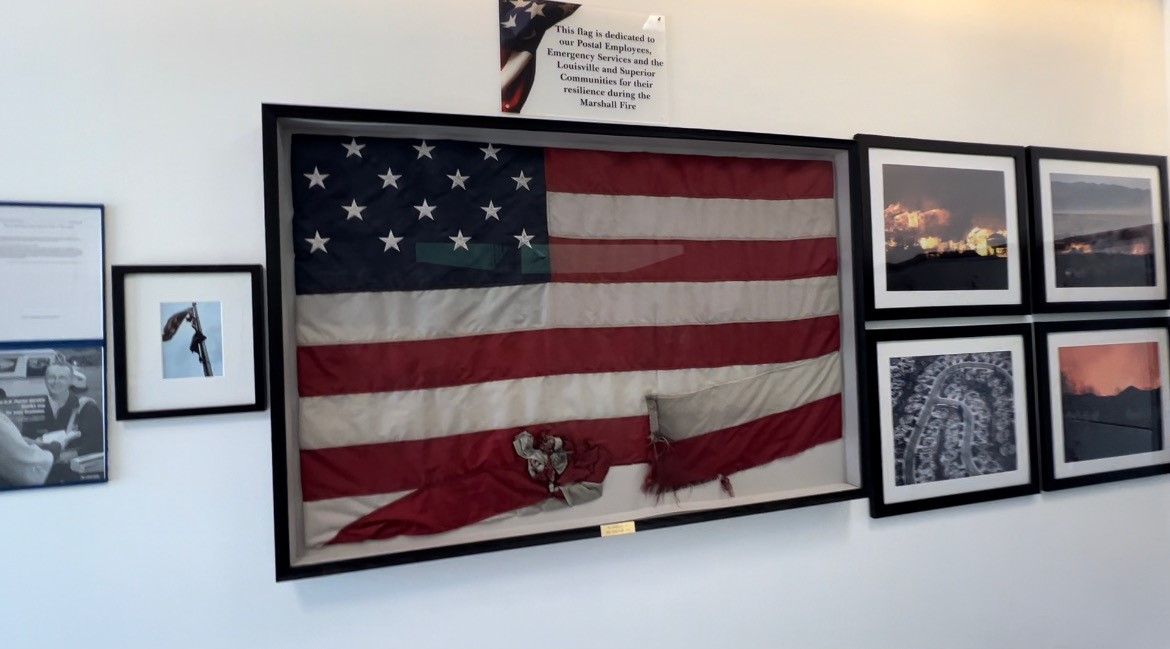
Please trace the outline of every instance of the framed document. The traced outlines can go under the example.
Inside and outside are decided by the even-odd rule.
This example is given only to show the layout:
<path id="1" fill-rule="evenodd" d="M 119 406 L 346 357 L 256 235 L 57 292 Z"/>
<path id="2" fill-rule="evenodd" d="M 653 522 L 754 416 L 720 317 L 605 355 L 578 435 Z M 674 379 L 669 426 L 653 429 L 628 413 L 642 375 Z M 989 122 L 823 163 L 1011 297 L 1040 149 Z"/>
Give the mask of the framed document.
<path id="1" fill-rule="evenodd" d="M 1166 157 L 1031 147 L 1028 151 L 1033 203 L 1033 280 L 1036 311 L 1054 312 L 1154 309 L 1166 309 L 1170 304 L 1167 291 L 1166 238 L 1167 196 Z"/>
<path id="2" fill-rule="evenodd" d="M 103 206 L 86 204 L 0 203 L 0 353 L 0 490 L 103 482 L 107 481 Z"/>
<path id="3" fill-rule="evenodd" d="M 100 205 L 24 203 L 0 203 L 0 305 L 0 341 L 75 340 L 100 340 L 104 338 L 104 277 L 103 230 L 104 208 Z"/>
<path id="4" fill-rule="evenodd" d="M 862 290 L 867 320 L 1022 314 L 1028 309 L 1026 199 L 1025 149 L 1017 147 L 858 135 L 860 176 L 863 197 L 855 228 L 859 236 L 856 258 L 864 273 Z"/>
<path id="5" fill-rule="evenodd" d="M 113 266 L 114 302 L 116 410 L 117 419 L 135 419 L 253 411 L 265 409 L 263 348 L 261 266 Z"/>

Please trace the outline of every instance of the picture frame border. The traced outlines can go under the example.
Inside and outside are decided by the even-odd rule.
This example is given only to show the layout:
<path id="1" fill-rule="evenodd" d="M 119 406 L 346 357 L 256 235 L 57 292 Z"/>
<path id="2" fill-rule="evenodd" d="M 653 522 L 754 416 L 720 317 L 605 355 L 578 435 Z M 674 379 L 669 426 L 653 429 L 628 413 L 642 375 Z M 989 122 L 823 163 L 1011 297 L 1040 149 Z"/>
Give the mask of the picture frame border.
<path id="1" fill-rule="evenodd" d="M 1037 313 L 1065 313 L 1170 309 L 1170 222 L 1170 197 L 1168 197 L 1167 160 L 1166 156 L 1034 146 L 1028 146 L 1026 152 L 1027 159 L 1029 202 L 1032 217 L 1029 236 L 1031 241 L 1031 290 L 1033 311 Z M 1159 179 L 1164 271 L 1162 280 L 1167 288 L 1167 295 L 1164 299 L 1144 300 L 1117 300 L 1052 302 L 1048 300 L 1047 279 L 1044 272 L 1045 252 L 1042 211 L 1040 161 L 1047 159 L 1156 167 Z"/>
<path id="2" fill-rule="evenodd" d="M 600 528 L 596 525 L 386 554 L 294 565 L 291 549 L 289 474 L 285 391 L 284 328 L 281 242 L 278 237 L 280 222 L 280 136 L 282 123 L 329 122 L 359 126 L 391 123 L 402 126 L 473 128 L 661 140 L 680 139 L 719 143 L 815 148 L 846 155 L 848 162 L 835 171 L 838 178 L 848 179 L 851 196 L 838 198 L 852 225 L 857 203 L 856 168 L 857 147 L 853 140 L 646 125 L 638 123 L 589 122 L 509 116 L 482 116 L 275 104 L 262 104 L 261 111 L 266 241 L 269 382 L 271 387 L 272 461 L 275 578 L 277 582 L 560 542 L 601 537 Z M 856 462 L 861 484 L 851 489 L 700 511 L 685 512 L 635 520 L 639 532 L 688 524 L 858 499 L 868 496 L 868 440 L 859 430 Z M 859 342 L 865 316 L 854 307 L 852 322 Z M 858 415 L 864 413 L 864 391 L 858 386 Z M 851 299 L 844 291 L 841 300 Z M 843 258 L 841 276 L 846 274 Z M 858 358 L 865 350 L 856 348 Z M 842 258 L 848 250 L 839 248 Z"/>
<path id="3" fill-rule="evenodd" d="M 862 271 L 862 282 L 857 285 L 860 309 L 867 321 L 975 316 L 1026 315 L 1031 305 L 1030 255 L 1031 251 L 1029 220 L 1028 181 L 1025 147 L 1019 146 L 898 137 L 858 133 L 854 138 L 858 146 L 855 162 L 856 167 L 858 206 L 854 209 L 853 236 L 855 262 Z M 870 149 L 890 149 L 930 153 L 1012 158 L 1015 163 L 1015 200 L 1017 208 L 1017 230 L 1020 241 L 1019 246 L 1020 301 L 1015 304 L 963 306 L 927 306 L 880 308 L 876 305 L 873 244 L 871 226 Z"/>
<path id="4" fill-rule="evenodd" d="M 1037 440 L 1034 357 L 1031 327 L 1027 324 L 997 324 L 987 325 L 871 329 L 866 332 L 866 365 L 863 375 L 866 380 L 868 400 L 863 435 L 869 442 L 870 518 L 880 518 L 1037 494 L 1040 490 L 1040 482 Z M 1029 451 L 1028 466 L 1028 481 L 1023 484 L 894 503 L 884 502 L 884 492 L 881 442 L 883 430 L 877 386 L 879 373 L 877 348 L 879 343 L 895 341 L 983 338 L 997 336 L 1020 336 L 1023 347 L 1023 361 L 1027 393 L 1026 418 L 1028 423 L 1027 442 Z"/>
<path id="5" fill-rule="evenodd" d="M 101 406 L 103 418 L 103 440 L 104 460 L 103 475 L 101 479 L 50 485 L 34 485 L 0 488 L 0 494 L 10 492 L 108 483 L 110 479 L 109 406 L 110 365 L 108 355 L 110 345 L 109 332 L 106 323 L 108 312 L 106 298 L 109 293 L 109 285 L 104 271 L 107 261 L 106 238 L 106 212 L 104 203 L 2 200 L 0 207 L 60 208 L 97 209 L 99 219 L 102 293 L 101 302 L 101 325 L 102 337 L 98 339 L 0 339 L 0 350 L 19 349 L 39 346 L 53 347 L 60 345 L 76 348 L 91 344 L 102 349 L 103 357 L 102 377 L 103 391 Z"/>
<path id="6" fill-rule="evenodd" d="M 267 404 L 267 386 L 265 366 L 265 335 L 263 266 L 256 264 L 219 264 L 215 265 L 115 265 L 110 268 L 113 287 L 113 300 L 115 416 L 119 421 L 130 420 L 181 417 L 263 411 Z M 143 274 L 220 274 L 225 273 L 247 274 L 250 279 L 252 321 L 252 352 L 253 358 L 255 399 L 253 403 L 218 406 L 146 410 L 130 410 L 128 402 L 128 380 L 126 326 L 126 296 L 125 283 L 128 276 Z"/>
<path id="7" fill-rule="evenodd" d="M 1050 359 L 1047 342 L 1050 334 L 1055 333 L 1136 329 L 1163 329 L 1170 335 L 1170 322 L 1165 318 L 1152 318 L 1146 317 L 1115 320 L 1087 320 L 1040 322 L 1035 323 L 1035 368 L 1041 460 L 1041 488 L 1047 492 L 1166 474 L 1170 473 L 1170 461 L 1150 465 L 1061 478 L 1055 478 L 1055 448 L 1052 425 L 1053 419 L 1053 406 L 1048 365 Z M 1170 361 L 1170 349 L 1162 349 L 1159 359 L 1163 363 Z M 1170 437 L 1170 429 L 1164 429 L 1163 438 Z M 1170 426 L 1170 421 L 1163 421 L 1163 426 Z"/>

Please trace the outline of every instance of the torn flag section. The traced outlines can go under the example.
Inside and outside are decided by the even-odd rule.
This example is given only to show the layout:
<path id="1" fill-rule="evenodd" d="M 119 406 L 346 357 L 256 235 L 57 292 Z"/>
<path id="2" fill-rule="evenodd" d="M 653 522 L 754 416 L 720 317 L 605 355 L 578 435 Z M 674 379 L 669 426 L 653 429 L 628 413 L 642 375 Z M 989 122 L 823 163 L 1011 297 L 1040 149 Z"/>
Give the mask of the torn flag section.
<path id="1" fill-rule="evenodd" d="M 647 491 L 658 493 L 766 464 L 840 437 L 840 335 L 833 169 L 829 162 L 527 148 L 483 143 L 295 135 L 291 144 L 301 491 L 307 544 L 314 546 L 446 532 L 487 521 L 605 499 L 605 478 L 615 466 L 645 465 Z"/>

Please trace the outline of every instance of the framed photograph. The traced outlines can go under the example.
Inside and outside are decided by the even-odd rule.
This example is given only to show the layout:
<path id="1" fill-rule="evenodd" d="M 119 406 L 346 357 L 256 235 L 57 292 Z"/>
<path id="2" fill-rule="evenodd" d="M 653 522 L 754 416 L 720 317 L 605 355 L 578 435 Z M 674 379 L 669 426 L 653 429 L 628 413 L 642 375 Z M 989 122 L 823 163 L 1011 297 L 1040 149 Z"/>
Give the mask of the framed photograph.
<path id="1" fill-rule="evenodd" d="M 877 448 L 871 459 L 875 478 L 871 495 L 871 516 L 880 517 L 1037 493 L 1040 485 L 1036 467 L 1034 412 L 1031 403 L 1031 334 L 1027 325 L 917 329 L 873 330 L 866 332 L 870 347 L 868 376 L 877 393 L 870 402 L 871 442 Z"/>
<path id="2" fill-rule="evenodd" d="M 1025 149 L 1014 147 L 859 135 L 859 180 L 862 191 L 861 209 L 857 212 L 855 257 L 860 265 L 866 320 L 1016 314 L 1026 313 L 1028 307 L 1027 256 Z"/>
<path id="3" fill-rule="evenodd" d="M 114 298 L 116 417 L 121 420 L 255 411 L 265 409 L 262 292 L 262 268 L 257 265 L 216 265 L 208 266 L 113 266 Z"/>
<path id="4" fill-rule="evenodd" d="M 1036 323 L 1044 489 L 1053 490 L 1152 475 L 1170 472 L 1170 398 L 1167 362 L 1170 345 L 1170 326 L 1165 318 L 1148 319 Z"/>
<path id="5" fill-rule="evenodd" d="M 609 124 L 266 106 L 264 128 L 277 578 L 286 579 L 661 527 L 861 497 L 861 466 L 856 403 L 855 320 L 839 250 L 849 248 L 851 141 Z"/>
<path id="6" fill-rule="evenodd" d="M 1167 191 L 1166 157 L 1031 147 L 1028 151 L 1034 217 L 1033 224 L 1033 279 L 1036 310 L 1041 312 L 1115 310 L 1166 309 L 1170 304 L 1167 293 L 1166 240 Z"/>
<path id="7" fill-rule="evenodd" d="M 0 344 L 0 490 L 103 482 L 107 480 L 104 347 L 100 342 L 60 342 L 43 344 Z"/>

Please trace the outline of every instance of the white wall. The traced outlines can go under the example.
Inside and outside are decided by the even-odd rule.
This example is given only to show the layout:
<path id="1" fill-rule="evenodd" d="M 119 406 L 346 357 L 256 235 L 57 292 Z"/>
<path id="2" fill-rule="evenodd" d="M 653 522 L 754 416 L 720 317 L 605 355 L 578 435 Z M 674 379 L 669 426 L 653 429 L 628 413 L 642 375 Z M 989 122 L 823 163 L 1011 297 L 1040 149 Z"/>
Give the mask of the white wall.
<path id="1" fill-rule="evenodd" d="M 1170 478 L 1157 478 L 877 521 L 857 502 L 276 585 L 273 581 L 269 434 L 266 414 L 110 425 L 111 481 L 108 485 L 0 494 L 0 645 L 6 647 L 594 647 L 920 647 L 1149 648 L 1170 646 Z M 0 19 L 0 200 L 87 201 L 107 204 L 109 260 L 114 264 L 263 261 L 259 109 L 261 101 L 487 114 L 497 106 L 494 2 L 333 0 L 159 2 L 155 0 L 5 2 Z M 861 132 L 1165 154 L 1168 130 L 1164 15 L 1157 0 L 759 0 L 598 0 L 594 4 L 668 14 L 673 81 L 673 125 L 845 137 Z"/>

